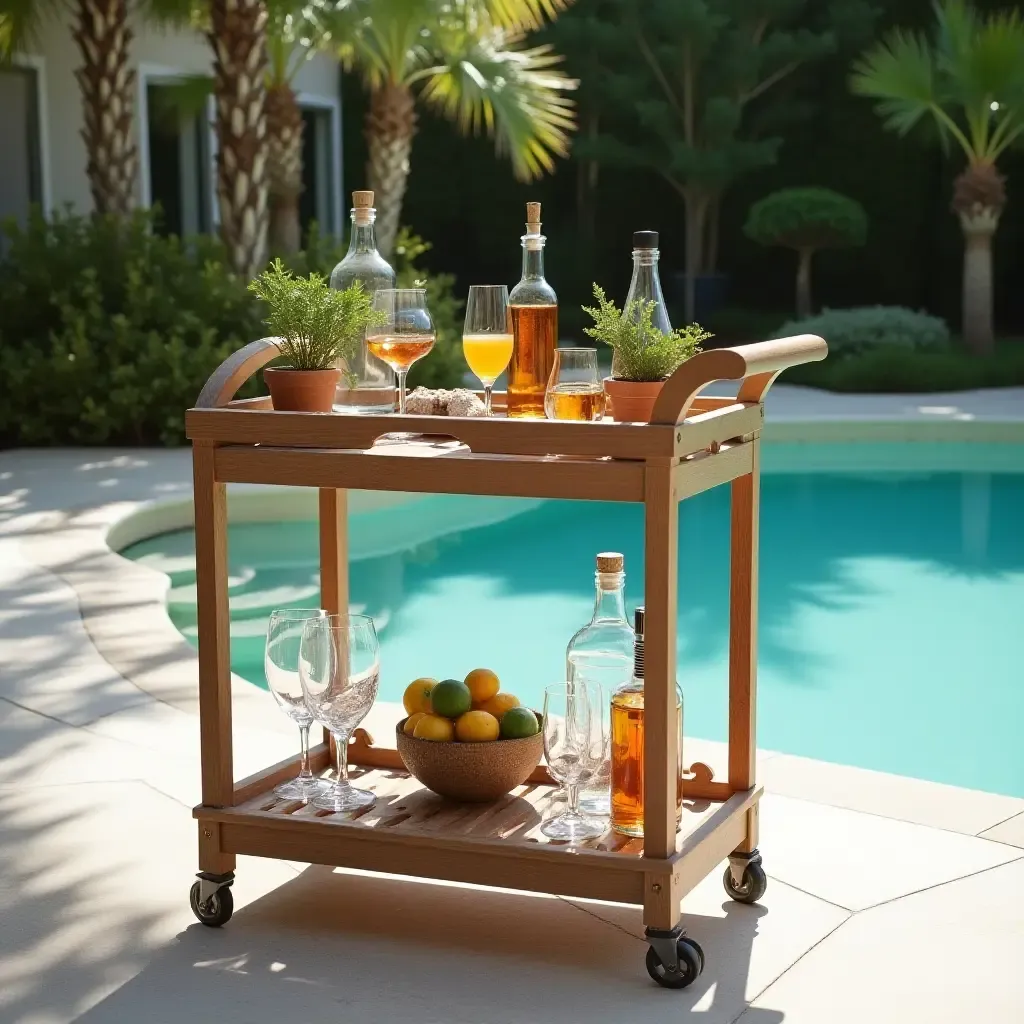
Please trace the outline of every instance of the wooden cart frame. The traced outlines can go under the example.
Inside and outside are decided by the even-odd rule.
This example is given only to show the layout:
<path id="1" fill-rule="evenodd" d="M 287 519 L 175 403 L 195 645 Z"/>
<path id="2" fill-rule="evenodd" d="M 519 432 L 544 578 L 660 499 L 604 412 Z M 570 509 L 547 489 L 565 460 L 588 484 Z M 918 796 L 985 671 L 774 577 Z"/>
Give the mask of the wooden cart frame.
<path id="1" fill-rule="evenodd" d="M 197 807 L 200 879 L 193 888 L 193 908 L 204 923 L 220 924 L 230 916 L 230 886 L 238 853 L 642 905 L 651 946 L 647 967 L 662 984 L 681 988 L 700 972 L 680 937 L 681 898 L 727 856 L 726 889 L 738 900 L 761 896 L 764 877 L 757 851 L 759 790 L 755 776 L 756 643 L 760 441 L 766 392 L 784 368 L 826 357 L 825 341 L 812 335 L 703 352 L 681 366 L 665 383 L 649 424 L 584 423 L 532 420 L 276 413 L 266 398 L 235 400 L 240 385 L 279 353 L 275 339 L 254 342 L 231 357 L 211 376 L 185 423 L 193 445 L 203 802 Z M 361 784 L 378 790 L 378 806 L 360 818 L 349 819 L 274 799 L 273 787 L 298 772 L 297 756 L 236 783 L 233 772 L 227 552 L 226 484 L 235 482 L 318 487 L 322 607 L 333 613 L 348 607 L 347 489 L 360 489 L 642 502 L 645 508 L 645 837 L 632 841 L 614 834 L 577 846 L 552 843 L 533 827 L 552 788 L 544 766 L 500 805 L 444 805 L 404 775 L 396 750 L 377 747 L 360 731 L 348 751 L 349 763 L 366 770 Z M 684 774 L 684 821 L 677 832 L 677 730 L 674 709 L 676 670 L 678 502 L 702 491 L 731 483 L 731 570 L 728 679 L 728 776 L 720 782 L 699 762 Z M 706 384 L 723 379 L 741 380 L 736 399 L 700 396 Z M 310 752 L 314 772 L 328 768 L 332 751 L 327 737 Z M 375 443 L 397 428 L 423 437 L 400 444 Z M 517 826 L 522 806 L 534 811 Z"/>

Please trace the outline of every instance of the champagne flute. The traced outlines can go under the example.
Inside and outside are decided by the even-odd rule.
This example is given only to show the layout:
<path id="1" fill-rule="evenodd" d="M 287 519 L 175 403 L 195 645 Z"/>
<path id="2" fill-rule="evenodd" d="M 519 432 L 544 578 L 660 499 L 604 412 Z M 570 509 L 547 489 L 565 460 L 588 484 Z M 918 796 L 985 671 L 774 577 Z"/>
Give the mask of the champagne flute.
<path id="1" fill-rule="evenodd" d="M 307 621 L 303 630 L 299 656 L 300 679 L 306 704 L 312 716 L 331 731 L 336 747 L 338 769 L 334 787 L 311 801 L 314 807 L 335 812 L 348 812 L 367 808 L 375 802 L 374 794 L 352 786 L 348 778 L 348 745 L 351 734 L 371 709 L 377 694 L 380 670 L 379 647 L 373 621 L 369 616 L 344 614 L 325 616 Z"/>
<path id="2" fill-rule="evenodd" d="M 554 351 L 554 362 L 545 393 L 545 413 L 548 419 L 593 421 L 603 418 L 606 400 L 603 385 L 597 373 L 596 350 L 591 348 L 561 348 Z"/>
<path id="3" fill-rule="evenodd" d="M 544 700 L 543 745 L 549 772 L 566 790 L 567 805 L 563 813 L 542 823 L 541 832 L 549 838 L 574 842 L 600 836 L 607 831 L 607 823 L 582 813 L 579 805 L 581 785 L 588 782 L 600 764 L 601 743 L 594 738 L 600 731 L 600 688 L 594 684 L 571 681 L 546 686 Z"/>
<path id="4" fill-rule="evenodd" d="M 382 360 L 395 371 L 399 389 L 398 413 L 406 413 L 406 378 L 409 368 L 433 348 L 435 341 L 435 328 L 427 308 L 425 288 L 405 288 L 400 289 L 378 289 L 373 295 L 373 309 L 386 315 L 384 322 L 367 329 L 367 348 L 375 356 Z"/>
<path id="5" fill-rule="evenodd" d="M 507 368 L 513 352 L 513 337 L 507 287 L 503 285 L 473 285 L 469 290 L 463 336 L 463 350 L 469 368 L 480 380 L 484 390 L 485 416 L 491 416 L 491 392 L 495 381 Z"/>

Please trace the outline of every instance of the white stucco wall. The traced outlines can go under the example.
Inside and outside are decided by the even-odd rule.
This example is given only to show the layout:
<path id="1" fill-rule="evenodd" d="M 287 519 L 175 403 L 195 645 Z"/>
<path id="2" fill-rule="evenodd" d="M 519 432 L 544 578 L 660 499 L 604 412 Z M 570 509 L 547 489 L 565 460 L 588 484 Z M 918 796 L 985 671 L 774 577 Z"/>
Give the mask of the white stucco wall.
<path id="1" fill-rule="evenodd" d="M 80 93 L 74 73 L 81 62 L 79 51 L 71 36 L 71 18 L 65 11 L 44 21 L 34 43 L 27 48 L 28 60 L 42 72 L 45 103 L 43 134 L 44 201 L 57 206 L 69 203 L 79 212 L 91 211 L 92 203 L 85 171 L 86 155 L 81 133 L 83 121 Z M 212 59 L 209 44 L 196 32 L 162 29 L 133 17 L 132 63 L 134 67 L 158 67 L 187 74 L 212 74 Z M 297 92 L 325 100 L 340 100 L 340 77 L 337 62 L 327 56 L 318 54 L 299 69 L 294 85 Z M 137 143 L 141 151 L 146 143 L 137 133 Z M 140 121 L 136 116 L 136 133 L 141 131 Z M 136 114 L 140 99 L 136 93 Z"/>

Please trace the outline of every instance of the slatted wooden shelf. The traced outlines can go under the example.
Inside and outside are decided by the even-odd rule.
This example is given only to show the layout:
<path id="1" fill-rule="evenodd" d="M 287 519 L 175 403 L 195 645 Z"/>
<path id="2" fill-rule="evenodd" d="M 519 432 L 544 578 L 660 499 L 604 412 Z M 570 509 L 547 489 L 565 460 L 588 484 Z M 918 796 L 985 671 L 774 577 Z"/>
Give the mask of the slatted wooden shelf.
<path id="1" fill-rule="evenodd" d="M 757 568 L 760 446 L 765 393 L 784 368 L 825 357 L 826 345 L 819 337 L 804 336 L 700 353 L 666 380 L 649 424 L 590 423 L 407 416 L 358 416 L 275 412 L 267 399 L 235 400 L 237 389 L 279 353 L 274 338 L 255 342 L 228 359 L 211 377 L 185 422 L 193 443 L 203 794 L 194 814 L 199 823 L 199 866 L 208 876 L 226 879 L 244 854 L 642 904 L 648 928 L 672 930 L 679 922 L 681 897 L 727 856 L 743 857 L 757 846 L 759 789 L 755 780 Z M 345 754 L 363 785 L 378 794 L 377 805 L 359 817 L 342 817 L 274 799 L 273 787 L 296 772 L 295 758 L 236 783 L 233 770 L 227 586 L 226 489 L 229 482 L 315 487 L 319 488 L 321 606 L 333 613 L 348 607 L 347 492 L 350 488 L 643 502 L 645 510 L 646 705 L 644 840 L 609 834 L 581 846 L 551 843 L 538 830 L 556 797 L 542 765 L 520 789 L 490 806 L 452 804 L 432 795 L 407 775 L 395 749 L 375 747 L 363 733 Z M 676 828 L 678 743 L 675 708 L 678 539 L 678 502 L 709 487 L 731 484 L 729 700 L 729 752 L 727 777 L 717 781 L 705 765 L 692 765 L 685 775 L 683 828 Z M 702 396 L 706 384 L 725 379 L 740 381 L 734 399 Z M 315 771 L 327 770 L 331 751 L 322 744 L 311 753 Z"/>

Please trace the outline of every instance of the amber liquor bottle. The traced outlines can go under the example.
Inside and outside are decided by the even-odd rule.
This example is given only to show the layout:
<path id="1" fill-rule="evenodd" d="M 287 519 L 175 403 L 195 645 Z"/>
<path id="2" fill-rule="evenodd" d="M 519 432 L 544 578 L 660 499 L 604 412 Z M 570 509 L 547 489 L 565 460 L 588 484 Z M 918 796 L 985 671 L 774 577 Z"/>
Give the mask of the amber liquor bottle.
<path id="1" fill-rule="evenodd" d="M 615 691 L 611 700 L 611 825 L 615 831 L 632 836 L 644 835 L 644 607 L 637 607 L 634 616 L 634 674 L 632 680 Z M 677 770 L 677 823 L 681 820 L 682 802 L 682 694 L 677 684 L 675 689 L 679 734 Z"/>
<path id="2" fill-rule="evenodd" d="M 513 336 L 513 352 L 508 370 L 507 399 L 507 416 L 514 418 L 545 418 L 545 390 L 552 370 L 557 337 L 558 306 L 556 293 L 544 277 L 544 247 L 547 239 L 540 232 L 541 203 L 527 203 L 526 233 L 520 238 L 523 250 L 521 279 L 509 294 Z"/>

